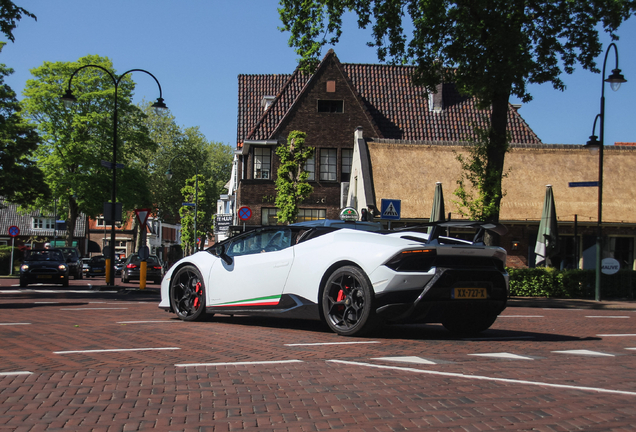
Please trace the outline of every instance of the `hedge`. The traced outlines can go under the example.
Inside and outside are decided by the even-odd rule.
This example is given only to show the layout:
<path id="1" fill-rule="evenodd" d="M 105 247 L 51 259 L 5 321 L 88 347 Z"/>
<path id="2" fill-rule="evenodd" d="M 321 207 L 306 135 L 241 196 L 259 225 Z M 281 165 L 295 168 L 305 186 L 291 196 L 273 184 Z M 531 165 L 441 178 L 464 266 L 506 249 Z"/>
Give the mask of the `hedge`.
<path id="1" fill-rule="evenodd" d="M 0 275 L 8 275 L 10 272 L 10 268 L 11 250 L 12 246 L 2 245 L 0 248 Z M 13 275 L 17 274 L 15 266 L 19 264 L 22 256 L 19 250 L 16 246 L 14 249 L 14 268 Z"/>
<path id="2" fill-rule="evenodd" d="M 541 297 L 576 298 L 590 299 L 595 298 L 595 270 L 557 270 L 553 268 L 507 268 L 510 278 L 510 296 Z M 601 292 L 602 298 L 633 299 L 636 292 L 636 272 L 629 270 L 623 270 L 613 275 L 601 275 Z"/>

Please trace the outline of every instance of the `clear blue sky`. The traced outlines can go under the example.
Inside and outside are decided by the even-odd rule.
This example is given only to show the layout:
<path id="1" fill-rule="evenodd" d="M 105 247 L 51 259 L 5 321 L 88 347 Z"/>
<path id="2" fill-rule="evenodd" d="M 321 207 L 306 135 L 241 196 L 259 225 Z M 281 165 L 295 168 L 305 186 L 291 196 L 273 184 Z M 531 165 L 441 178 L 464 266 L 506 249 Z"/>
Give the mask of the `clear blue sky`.
<path id="1" fill-rule="evenodd" d="M 238 74 L 261 74 L 292 73 L 297 63 L 297 55 L 287 45 L 288 34 L 279 32 L 278 0 L 190 0 L 186 1 L 162 0 L 55 0 L 14 0 L 18 4 L 36 15 L 37 21 L 25 17 L 14 32 L 16 43 L 8 43 L 0 55 L 0 61 L 16 71 L 7 81 L 20 96 L 31 70 L 46 61 L 74 61 L 90 53 L 109 57 L 119 73 L 135 68 L 146 69 L 157 77 L 162 87 L 165 101 L 181 127 L 199 126 L 207 139 L 236 146 L 237 78 Z M 549 144 L 585 144 L 592 130 L 594 118 L 599 111 L 602 80 L 600 76 L 578 67 L 575 74 L 563 77 L 567 87 L 565 92 L 554 90 L 550 84 L 530 87 L 534 100 L 522 106 L 520 113 L 543 142 Z M 620 68 L 628 81 L 615 94 L 606 84 L 606 145 L 617 141 L 636 142 L 636 18 L 631 18 L 619 31 Z M 334 50 L 341 61 L 347 63 L 378 63 L 375 50 L 365 47 L 371 32 L 358 30 L 353 17 L 348 17 L 344 36 Z M 135 102 L 143 100 L 154 101 L 159 94 L 154 80 L 142 73 L 133 73 L 132 77 L 137 84 Z M 610 52 L 607 69 L 614 68 L 615 56 Z M 604 58 L 602 54 L 597 60 L 600 70 Z M 610 39 L 603 35 L 604 50 Z"/>

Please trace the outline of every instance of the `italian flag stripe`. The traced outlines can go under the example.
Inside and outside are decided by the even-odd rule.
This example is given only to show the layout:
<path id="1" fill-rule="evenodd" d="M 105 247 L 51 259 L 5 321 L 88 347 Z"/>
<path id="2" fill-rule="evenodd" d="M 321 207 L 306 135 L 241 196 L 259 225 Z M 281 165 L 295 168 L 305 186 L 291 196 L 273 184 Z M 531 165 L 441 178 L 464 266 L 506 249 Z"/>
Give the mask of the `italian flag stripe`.
<path id="1" fill-rule="evenodd" d="M 272 295 L 274 296 L 269 296 L 242 300 L 212 305 L 211 306 L 229 307 L 230 306 L 264 306 L 277 305 L 280 301 L 281 295 Z"/>

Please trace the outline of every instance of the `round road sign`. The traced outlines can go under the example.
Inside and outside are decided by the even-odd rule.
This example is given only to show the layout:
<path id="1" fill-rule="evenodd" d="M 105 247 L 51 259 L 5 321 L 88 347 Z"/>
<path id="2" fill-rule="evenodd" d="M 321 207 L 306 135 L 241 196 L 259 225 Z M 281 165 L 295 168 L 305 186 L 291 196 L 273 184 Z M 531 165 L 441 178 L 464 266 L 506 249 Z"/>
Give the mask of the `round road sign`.
<path id="1" fill-rule="evenodd" d="M 249 220 L 252 216 L 252 212 L 250 208 L 246 206 L 243 206 L 239 208 L 238 212 L 238 216 L 240 220 L 245 221 Z"/>
<path id="2" fill-rule="evenodd" d="M 15 237 L 19 235 L 20 231 L 18 227 L 16 226 L 11 226 L 8 228 L 8 232 L 11 237 Z"/>

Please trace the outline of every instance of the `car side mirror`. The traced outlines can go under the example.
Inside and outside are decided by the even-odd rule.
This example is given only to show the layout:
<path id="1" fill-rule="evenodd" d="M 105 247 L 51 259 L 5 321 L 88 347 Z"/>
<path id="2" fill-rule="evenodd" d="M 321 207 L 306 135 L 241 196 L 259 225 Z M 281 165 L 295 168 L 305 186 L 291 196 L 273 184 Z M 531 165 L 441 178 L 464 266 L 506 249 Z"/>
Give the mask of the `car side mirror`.
<path id="1" fill-rule="evenodd" d="M 233 262 L 232 258 L 228 255 L 227 256 L 225 245 L 218 245 L 217 248 L 217 254 L 227 265 L 231 265 Z"/>

